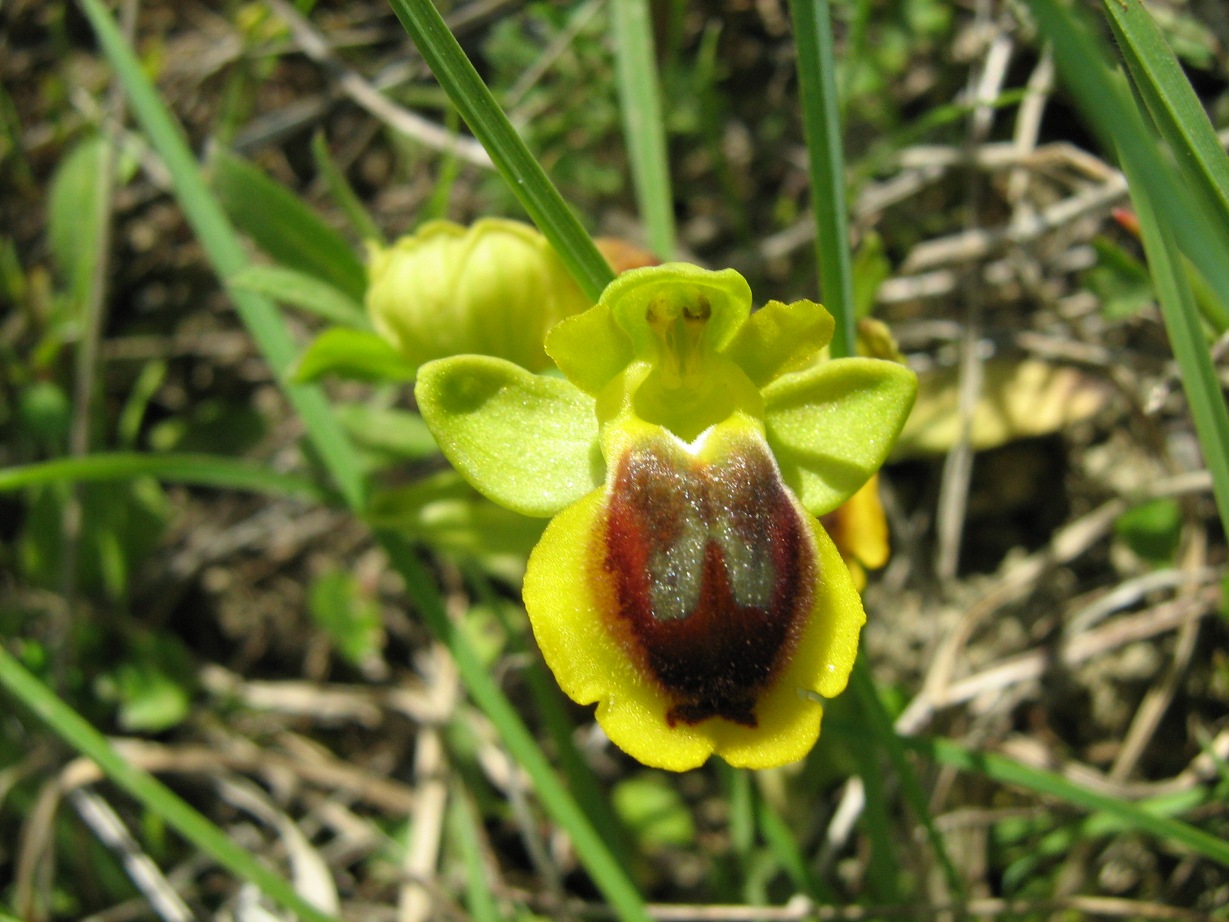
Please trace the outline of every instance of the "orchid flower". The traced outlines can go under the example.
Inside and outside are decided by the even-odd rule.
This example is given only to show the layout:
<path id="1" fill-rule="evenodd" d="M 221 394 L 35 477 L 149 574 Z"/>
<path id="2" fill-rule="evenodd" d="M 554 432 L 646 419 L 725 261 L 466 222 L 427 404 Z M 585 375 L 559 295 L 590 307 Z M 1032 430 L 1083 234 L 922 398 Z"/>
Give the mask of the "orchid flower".
<path id="1" fill-rule="evenodd" d="M 564 691 L 580 704 L 597 703 L 596 719 L 612 742 L 646 765 L 679 771 L 698 767 L 714 752 L 735 766 L 762 768 L 796 761 L 816 743 L 823 700 L 844 690 L 866 616 L 849 570 L 818 520 L 860 489 L 885 460 L 913 402 L 917 383 L 911 371 L 892 361 L 864 358 L 822 359 L 834 324 L 829 314 L 811 301 L 771 302 L 753 314 L 750 288 L 739 274 L 676 263 L 627 271 L 609 285 L 597 305 L 554 326 L 544 347 L 564 376 L 536 375 L 506 359 L 465 354 L 423 364 L 414 390 L 420 409 L 448 460 L 485 496 L 523 515 L 553 517 L 528 562 L 522 596 L 538 646 Z"/>

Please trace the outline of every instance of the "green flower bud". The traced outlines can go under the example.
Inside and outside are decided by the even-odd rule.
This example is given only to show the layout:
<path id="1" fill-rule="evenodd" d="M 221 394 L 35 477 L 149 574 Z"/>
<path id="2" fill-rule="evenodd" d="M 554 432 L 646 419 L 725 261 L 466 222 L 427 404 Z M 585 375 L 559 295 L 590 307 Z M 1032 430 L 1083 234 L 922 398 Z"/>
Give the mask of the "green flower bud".
<path id="1" fill-rule="evenodd" d="M 535 372 L 551 365 L 542 345 L 547 331 L 564 318 L 591 306 L 545 238 L 530 226 L 510 220 L 486 218 L 468 228 L 446 221 L 427 222 L 416 234 L 401 238 L 388 248 L 371 246 L 366 306 L 376 330 L 416 365 L 441 357 L 470 353 L 502 357 Z"/>

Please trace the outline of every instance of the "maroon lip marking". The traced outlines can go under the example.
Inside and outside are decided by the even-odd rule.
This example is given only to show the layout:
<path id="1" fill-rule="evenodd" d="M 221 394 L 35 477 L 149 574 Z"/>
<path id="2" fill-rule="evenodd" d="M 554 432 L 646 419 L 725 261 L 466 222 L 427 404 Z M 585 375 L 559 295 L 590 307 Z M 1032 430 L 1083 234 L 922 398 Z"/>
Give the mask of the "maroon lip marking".
<path id="1" fill-rule="evenodd" d="M 816 560 L 807 525 L 792 501 L 767 450 L 751 443 L 715 460 L 699 461 L 664 439 L 631 450 L 618 467 L 607 506 L 604 567 L 613 577 L 617 610 L 614 630 L 674 702 L 667 715 L 668 724 L 695 724 L 714 716 L 754 728 L 756 701 L 788 659 L 812 603 Z"/>

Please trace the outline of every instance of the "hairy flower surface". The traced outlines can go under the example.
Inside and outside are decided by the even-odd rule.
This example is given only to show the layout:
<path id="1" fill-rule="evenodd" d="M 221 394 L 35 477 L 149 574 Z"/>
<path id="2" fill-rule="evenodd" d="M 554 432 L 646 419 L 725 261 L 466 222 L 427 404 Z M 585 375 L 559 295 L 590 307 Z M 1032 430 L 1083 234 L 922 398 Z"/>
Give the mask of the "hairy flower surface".
<path id="1" fill-rule="evenodd" d="M 865 616 L 851 575 L 819 520 L 862 487 L 883 462 L 912 405 L 916 384 L 912 372 L 893 362 L 863 358 L 815 361 L 832 333 L 832 318 L 814 302 L 772 303 L 752 314 L 750 289 L 738 273 L 670 264 L 626 272 L 608 287 L 596 307 L 560 322 L 547 337 L 546 350 L 566 377 L 537 376 L 509 362 L 487 356 L 458 356 L 422 366 L 415 391 L 421 410 L 448 459 L 484 495 L 524 514 L 554 517 L 528 561 L 523 597 L 539 647 L 564 691 L 579 703 L 597 703 L 596 719 L 614 743 L 645 764 L 673 770 L 693 769 L 715 752 L 734 765 L 761 768 L 801 759 L 818 738 L 823 699 L 844 690 Z"/>

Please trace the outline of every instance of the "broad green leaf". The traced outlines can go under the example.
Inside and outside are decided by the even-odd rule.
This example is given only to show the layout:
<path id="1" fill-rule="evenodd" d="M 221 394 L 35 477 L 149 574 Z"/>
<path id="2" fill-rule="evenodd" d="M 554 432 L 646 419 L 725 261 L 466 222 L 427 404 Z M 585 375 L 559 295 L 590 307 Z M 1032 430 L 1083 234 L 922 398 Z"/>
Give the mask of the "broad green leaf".
<path id="1" fill-rule="evenodd" d="M 345 240 L 327 225 L 293 193 L 267 176 L 252 164 L 232 153 L 221 149 L 213 158 L 213 187 L 229 218 L 277 262 L 322 279 L 355 301 L 361 301 L 366 287 L 366 273 L 364 267 Z"/>
<path id="2" fill-rule="evenodd" d="M 316 337 L 300 359 L 294 373 L 294 380 L 301 383 L 312 382 L 330 374 L 370 381 L 410 382 L 414 380 L 417 368 L 383 338 L 373 332 L 335 326 Z"/>
<path id="3" fill-rule="evenodd" d="M 51 181 L 48 204 L 48 235 L 52 255 L 62 274 L 70 294 L 76 303 L 82 303 L 90 285 L 97 254 L 99 230 L 92 218 L 96 210 L 103 168 L 106 161 L 105 141 L 97 135 L 91 135 L 74 146 L 60 162 Z"/>
<path id="4" fill-rule="evenodd" d="M 486 356 L 460 356 L 427 363 L 420 369 L 415 393 L 419 408 L 446 457 L 475 488 L 494 501 L 526 516 L 552 516 L 603 482 L 605 473 L 598 444 L 598 427 L 592 399 L 566 381 L 555 377 L 537 376 L 508 361 Z"/>
<path id="5" fill-rule="evenodd" d="M 295 307 L 334 322 L 348 326 L 369 329 L 370 323 L 361 304 L 335 287 L 315 275 L 283 267 L 249 265 L 228 280 L 232 287 L 264 295 L 284 304 Z"/>
<path id="6" fill-rule="evenodd" d="M 817 516 L 828 513 L 854 493 L 884 463 L 913 405 L 917 386 L 915 374 L 893 361 L 853 358 L 823 362 L 807 370 L 778 379 L 764 388 L 766 434 L 787 483 L 795 490 L 805 508 Z"/>

